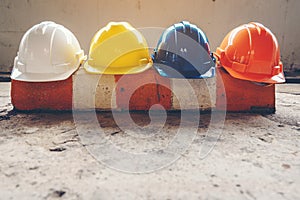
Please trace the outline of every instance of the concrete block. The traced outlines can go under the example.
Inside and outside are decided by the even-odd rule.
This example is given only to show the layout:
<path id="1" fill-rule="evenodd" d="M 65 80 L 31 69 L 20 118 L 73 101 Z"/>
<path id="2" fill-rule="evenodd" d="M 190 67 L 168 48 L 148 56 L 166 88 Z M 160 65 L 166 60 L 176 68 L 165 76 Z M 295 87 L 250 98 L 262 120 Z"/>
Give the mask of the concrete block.
<path id="1" fill-rule="evenodd" d="M 73 76 L 73 108 L 81 110 L 86 110 L 95 108 L 101 110 L 117 109 L 116 102 L 116 97 L 115 90 L 116 86 L 114 76 L 112 75 L 103 75 L 89 74 L 81 67 Z"/>
<path id="2" fill-rule="evenodd" d="M 199 109 L 205 111 L 205 110 L 209 110 L 215 107 L 216 97 L 216 78 L 214 77 L 215 78 L 203 79 L 189 79 L 185 80 L 179 79 L 173 79 L 171 80 L 171 84 L 173 92 L 172 101 L 172 109 L 175 110 L 181 110 L 183 105 L 184 109 Z M 176 97 L 176 93 L 180 95 L 180 97 Z"/>
<path id="3" fill-rule="evenodd" d="M 275 112 L 275 85 L 266 86 L 258 85 L 252 82 L 236 79 L 232 77 L 222 68 L 218 68 L 216 77 L 208 79 L 193 79 L 185 80 L 164 78 L 158 75 L 153 68 L 142 73 L 129 75 L 94 75 L 86 73 L 84 69 L 80 68 L 74 75 L 66 80 L 50 82 L 25 82 L 12 80 L 11 95 L 13 105 L 16 109 L 25 111 L 32 110 L 71 110 L 73 104 L 73 108 L 80 110 L 87 110 L 91 109 L 102 110 L 120 109 L 121 110 L 149 110 L 152 106 L 159 105 L 153 108 L 156 109 L 176 110 L 185 109 L 192 109 L 209 110 L 216 107 L 217 110 L 223 110 L 239 112 Z"/>

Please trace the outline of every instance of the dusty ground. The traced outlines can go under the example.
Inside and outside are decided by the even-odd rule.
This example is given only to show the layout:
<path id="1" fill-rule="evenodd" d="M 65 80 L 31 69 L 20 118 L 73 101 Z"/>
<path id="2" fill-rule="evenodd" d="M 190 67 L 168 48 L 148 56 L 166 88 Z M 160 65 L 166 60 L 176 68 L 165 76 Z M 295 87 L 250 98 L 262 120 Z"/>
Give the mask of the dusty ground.
<path id="1" fill-rule="evenodd" d="M 150 173 L 139 173 L 135 174 L 123 172 L 108 165 L 113 160 L 109 157 L 103 162 L 99 162 L 89 148 L 101 143 L 98 139 L 93 144 L 86 138 L 78 133 L 71 113 L 18 113 L 12 110 L 9 97 L 9 83 L 0 83 L 0 199 L 149 199 L 300 199 L 300 85 L 281 85 L 277 87 L 277 114 L 263 116 L 256 114 L 227 114 L 223 131 L 213 150 L 202 160 L 199 155 L 200 148 L 206 143 L 213 142 L 204 137 L 207 132 L 210 114 L 202 115 L 198 131 L 187 151 L 181 155 L 177 161 Z M 129 152 L 148 152 L 165 145 L 175 136 L 174 132 L 178 127 L 181 118 L 175 113 L 170 114 L 167 119 L 167 124 L 163 129 L 165 134 L 143 135 L 142 142 L 129 136 L 126 131 L 120 130 L 112 119 L 111 113 L 98 114 L 98 119 L 104 131 L 105 138 L 119 147 Z M 132 116 L 138 124 L 145 125 L 150 122 L 147 114 L 137 113 Z M 191 127 L 187 124 L 182 128 L 187 132 Z"/>

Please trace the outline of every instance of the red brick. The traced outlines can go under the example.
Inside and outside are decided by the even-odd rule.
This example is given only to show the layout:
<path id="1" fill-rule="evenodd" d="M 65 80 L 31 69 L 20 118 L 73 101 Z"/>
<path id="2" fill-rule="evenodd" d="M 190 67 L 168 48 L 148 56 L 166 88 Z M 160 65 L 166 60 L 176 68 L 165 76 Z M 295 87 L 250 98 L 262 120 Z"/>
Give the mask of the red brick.
<path id="1" fill-rule="evenodd" d="M 72 110 L 72 77 L 69 78 L 63 81 L 45 82 L 27 82 L 12 80 L 11 85 L 11 95 L 12 103 L 15 109 L 20 110 L 28 111 L 33 110 Z"/>
<path id="2" fill-rule="evenodd" d="M 234 78 L 227 73 L 224 69 L 219 67 L 217 70 L 217 95 L 216 108 L 219 110 L 224 110 L 227 106 L 227 111 L 244 112 L 275 112 L 275 85 L 265 86 L 257 85 L 252 82 L 238 79 Z"/>
<path id="3" fill-rule="evenodd" d="M 166 109 L 171 109 L 171 91 L 166 88 L 170 87 L 170 81 L 167 79 L 161 77 L 152 69 L 143 72 L 138 74 L 118 75 L 115 76 L 115 80 L 117 85 L 116 90 L 116 99 L 117 107 L 123 109 L 128 110 L 149 110 L 150 107 L 155 104 L 160 104 Z M 165 84 L 165 86 L 162 85 Z"/>

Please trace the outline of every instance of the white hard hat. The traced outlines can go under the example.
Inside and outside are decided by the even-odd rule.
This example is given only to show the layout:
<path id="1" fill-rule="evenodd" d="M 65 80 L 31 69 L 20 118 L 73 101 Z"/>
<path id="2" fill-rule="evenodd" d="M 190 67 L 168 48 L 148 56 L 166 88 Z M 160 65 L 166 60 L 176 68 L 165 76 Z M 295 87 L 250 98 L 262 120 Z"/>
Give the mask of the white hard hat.
<path id="1" fill-rule="evenodd" d="M 29 82 L 44 82 L 64 80 L 70 77 L 79 67 L 84 58 L 84 53 L 80 46 L 80 45 L 73 33 L 61 25 L 47 21 L 36 25 L 29 29 L 22 38 L 17 56 L 15 58 L 13 70 L 11 75 L 11 79 Z"/>

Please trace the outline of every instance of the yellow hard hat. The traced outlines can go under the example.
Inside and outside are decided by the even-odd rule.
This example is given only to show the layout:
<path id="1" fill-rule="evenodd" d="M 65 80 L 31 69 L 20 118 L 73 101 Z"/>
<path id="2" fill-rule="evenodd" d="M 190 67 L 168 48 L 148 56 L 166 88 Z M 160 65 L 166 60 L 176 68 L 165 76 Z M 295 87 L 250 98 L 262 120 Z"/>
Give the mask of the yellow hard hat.
<path id="1" fill-rule="evenodd" d="M 133 74 L 142 72 L 148 69 L 152 66 L 152 61 L 149 52 L 147 43 L 143 35 L 134 28 L 127 22 L 109 22 L 108 25 L 98 31 L 93 38 L 91 42 L 89 53 L 89 59 L 84 65 L 85 70 L 90 73 L 97 74 Z"/>

